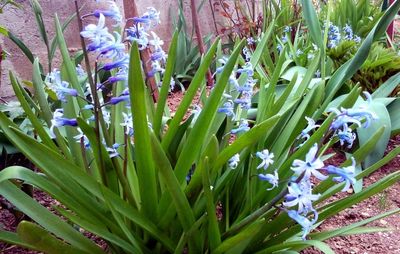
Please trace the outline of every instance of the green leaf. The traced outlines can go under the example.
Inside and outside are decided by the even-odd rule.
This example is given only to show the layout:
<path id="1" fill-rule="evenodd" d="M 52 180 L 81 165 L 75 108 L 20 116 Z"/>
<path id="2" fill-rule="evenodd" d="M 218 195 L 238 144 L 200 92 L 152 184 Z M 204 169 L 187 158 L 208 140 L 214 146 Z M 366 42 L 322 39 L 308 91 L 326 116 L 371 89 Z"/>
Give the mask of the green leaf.
<path id="1" fill-rule="evenodd" d="M 317 46 L 322 50 L 324 49 L 323 37 L 322 33 L 321 28 L 317 14 L 314 8 L 313 2 L 310 0 L 302 0 L 301 3 L 302 3 L 303 11 L 303 16 L 305 20 L 312 39 Z"/>
<path id="2" fill-rule="evenodd" d="M 397 74 L 391 77 L 385 82 L 382 84 L 372 93 L 372 97 L 373 99 L 378 98 L 383 98 L 387 97 L 392 93 L 395 88 L 399 86 L 400 82 L 400 73 Z"/>
<path id="3" fill-rule="evenodd" d="M 128 79 L 128 83 L 130 94 L 131 108 L 133 119 L 133 126 L 135 133 L 135 152 L 136 166 L 139 182 L 139 187 L 141 195 L 141 199 L 147 201 L 142 203 L 143 214 L 153 219 L 157 218 L 157 201 L 158 203 L 156 180 L 156 175 L 153 157 L 151 153 L 151 145 L 149 129 L 147 117 L 146 100 L 146 90 L 144 81 L 142 75 L 142 67 L 138 48 L 136 43 L 133 43 L 130 54 L 129 70 Z"/>
<path id="4" fill-rule="evenodd" d="M 290 241 L 286 243 L 275 245 L 258 252 L 255 253 L 260 254 L 264 253 L 262 254 L 272 253 L 276 251 L 288 249 L 302 250 L 308 247 L 315 247 L 320 250 L 324 253 L 329 254 L 335 254 L 335 252 L 325 243 L 321 241 L 312 240 L 309 240 L 305 241 Z"/>
<path id="5" fill-rule="evenodd" d="M 153 129 L 155 134 L 159 135 L 161 128 L 162 118 L 164 110 L 168 96 L 168 92 L 170 88 L 171 79 L 176 61 L 177 44 L 178 36 L 178 31 L 175 31 L 171 41 L 170 47 L 168 53 L 168 57 L 165 72 L 163 76 L 163 80 L 157 104 L 156 111 L 153 124 Z"/>
<path id="6" fill-rule="evenodd" d="M 80 249 L 73 246 L 69 245 L 62 241 L 57 238 L 44 229 L 37 225 L 33 223 L 27 221 L 23 221 L 18 224 L 17 230 L 18 236 L 27 243 L 35 246 L 39 250 L 45 253 L 54 254 L 72 254 L 76 253 L 78 254 L 91 253 L 89 252 L 80 250 Z"/>
<path id="7" fill-rule="evenodd" d="M 357 131 L 360 146 L 364 146 L 371 136 L 371 134 L 375 133 L 377 130 L 383 126 L 385 128 L 383 134 L 377 142 L 374 148 L 367 156 L 363 164 L 365 169 L 366 168 L 378 161 L 383 157 L 385 151 L 389 141 L 391 132 L 391 121 L 390 116 L 384 104 L 377 102 L 373 101 L 368 104 L 368 108 L 378 116 L 378 120 L 374 120 L 368 128 L 358 128 Z"/>
<path id="8" fill-rule="evenodd" d="M 400 98 L 396 98 L 396 100 L 390 104 L 389 105 L 387 108 L 388 111 L 390 116 L 391 124 L 392 128 L 391 133 L 392 136 L 396 135 L 400 133 L 400 109 L 399 111 L 400 105 Z"/>
<path id="9" fill-rule="evenodd" d="M 384 14 L 379 21 L 365 39 L 353 58 L 338 68 L 326 85 L 326 95 L 325 100 L 319 111 L 317 111 L 313 116 L 318 116 L 325 110 L 327 106 L 334 97 L 337 92 L 341 88 L 342 84 L 353 76 L 362 65 L 367 58 L 370 51 L 371 46 L 373 42 L 380 38 L 385 32 L 386 28 L 390 23 L 393 19 L 397 13 L 400 6 L 400 2 L 396 0 L 391 6 Z"/>
<path id="10" fill-rule="evenodd" d="M 203 144 L 209 129 L 216 114 L 223 93 L 234 66 L 244 44 L 243 40 L 236 48 L 224 67 L 223 71 L 212 91 L 212 92 L 198 118 L 191 132 L 190 133 L 176 164 L 175 169 L 175 173 L 179 182 L 183 183 L 191 165 L 192 165 Z"/>
<path id="11" fill-rule="evenodd" d="M 59 237 L 70 243 L 81 250 L 90 253 L 105 253 L 99 247 L 81 234 L 65 222 L 36 202 L 30 197 L 10 182 L 0 182 L 0 192 L 2 196 L 3 196 L 17 207 L 24 213 L 37 222 L 45 228 Z"/>
<path id="12" fill-rule="evenodd" d="M 20 237 L 15 233 L 7 231 L 1 230 L 0 231 L 0 241 L 7 243 L 11 245 L 17 245 L 24 248 L 31 249 L 36 251 L 40 251 L 35 246 L 31 245 L 20 239 Z"/>
<path id="13" fill-rule="evenodd" d="M 166 151 L 171 143 L 177 131 L 180 124 L 190 105 L 199 88 L 203 82 L 207 71 L 213 59 L 219 40 L 216 40 L 208 51 L 203 60 L 200 66 L 191 82 L 188 89 L 183 97 L 179 106 L 173 118 L 168 127 L 168 131 L 163 138 L 161 143 L 164 150 Z M 180 59 L 178 55 L 177 59 Z"/>
<path id="14" fill-rule="evenodd" d="M 19 100 L 21 104 L 21 105 L 28 117 L 33 126 L 37 132 L 43 143 L 55 151 L 58 151 L 58 149 L 45 130 L 44 131 L 43 125 L 32 110 L 29 105 L 24 96 L 23 97 L 22 89 L 12 72 L 10 72 L 10 80 L 14 90 L 15 94 Z"/>
<path id="15" fill-rule="evenodd" d="M 314 233 L 313 233 L 308 236 L 312 239 L 323 241 L 327 239 L 341 235 L 348 235 L 356 233 L 353 230 L 374 221 L 400 212 L 400 209 L 395 209 L 372 217 L 367 219 L 362 220 L 358 222 L 350 224 L 350 225 L 333 230 L 326 231 Z M 366 230 L 369 228 L 363 228 Z M 367 233 L 365 232 L 359 232 L 362 233 Z"/>

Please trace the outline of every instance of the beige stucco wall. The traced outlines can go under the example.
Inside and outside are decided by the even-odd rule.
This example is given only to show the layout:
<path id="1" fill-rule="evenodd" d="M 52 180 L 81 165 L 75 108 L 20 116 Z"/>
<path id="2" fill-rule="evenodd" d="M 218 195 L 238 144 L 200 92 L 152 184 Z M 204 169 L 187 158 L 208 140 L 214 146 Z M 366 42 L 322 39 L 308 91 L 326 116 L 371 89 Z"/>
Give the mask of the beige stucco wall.
<path id="1" fill-rule="evenodd" d="M 45 46 L 41 41 L 33 13 L 28 0 L 15 0 L 23 6 L 22 10 L 14 7 L 6 7 L 4 14 L 0 14 L 0 24 L 6 27 L 24 41 L 32 51 L 34 55 L 38 57 L 43 65 L 47 66 L 46 58 L 46 50 Z M 0 92 L 1 99 L 9 100 L 14 96 L 8 79 L 8 71 L 14 71 L 22 79 L 31 80 L 32 67 L 29 61 L 17 47 L 7 39 L 0 35 L 0 42 L 3 47 L 10 55 L 2 63 L 2 68 Z M 160 37 L 167 42 L 170 40 L 172 28 L 172 21 L 174 17 L 178 13 L 177 4 L 177 0 L 135 0 L 140 12 L 144 12 L 146 8 L 152 6 L 161 11 L 161 19 L 162 23 L 155 30 Z M 53 22 L 55 13 L 57 13 L 61 21 L 65 20 L 75 12 L 74 1 L 70 0 L 39 0 L 43 10 L 43 18 L 51 39 L 54 35 Z M 74 20 L 65 32 L 65 37 L 71 53 L 80 47 L 79 34 L 76 20 Z M 214 32 L 214 27 L 211 16 L 211 10 L 207 1 L 199 14 L 203 35 Z M 99 4 L 92 0 L 80 0 L 79 4 L 85 4 L 82 14 L 88 13 L 92 10 L 99 8 Z M 188 22 L 191 22 L 190 4 L 189 0 L 184 0 L 185 12 Z M 117 4 L 122 7 L 122 0 L 116 0 Z"/>

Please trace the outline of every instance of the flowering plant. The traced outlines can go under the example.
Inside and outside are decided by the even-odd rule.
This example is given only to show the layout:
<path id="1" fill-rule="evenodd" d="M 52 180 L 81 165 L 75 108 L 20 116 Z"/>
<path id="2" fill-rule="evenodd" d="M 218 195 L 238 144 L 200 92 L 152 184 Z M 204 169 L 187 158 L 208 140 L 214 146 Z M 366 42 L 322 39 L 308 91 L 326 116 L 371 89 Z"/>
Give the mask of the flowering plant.
<path id="1" fill-rule="evenodd" d="M 310 69 L 300 85 L 295 88 L 296 74 L 285 91 L 278 96 L 276 86 L 282 67 L 278 65 L 271 77 L 264 78 L 259 62 L 271 38 L 273 23 L 246 59 L 240 59 L 245 40 L 238 42 L 230 56 L 222 56 L 220 40 L 215 41 L 205 55 L 173 118 L 166 106 L 166 102 L 177 51 L 177 32 L 173 37 L 167 58 L 160 39 L 153 34 L 153 40 L 148 38 L 149 31 L 158 21 L 158 12 L 151 8 L 141 16 L 133 18 L 134 26 L 127 29 L 126 35 L 109 33 L 104 21 L 107 17 L 120 22 L 117 9 L 111 1 L 110 9 L 96 11 L 88 15 L 98 17 L 98 24 L 88 24 L 80 33 L 90 44 L 84 44 L 86 71 L 76 66 L 68 54 L 59 20 L 55 18 L 58 45 L 63 59 L 63 67 L 42 79 L 38 59 L 34 61 L 33 83 L 35 90 L 35 100 L 26 97 L 16 77 L 10 74 L 16 95 L 37 133 L 33 138 L 22 133 L 4 114 L 0 112 L 0 127 L 6 135 L 39 169 L 38 173 L 19 166 L 9 167 L 0 172 L 0 193 L 36 222 L 20 222 L 16 233 L 1 231 L 0 240 L 49 253 L 71 252 L 76 253 L 160 253 L 205 252 L 222 253 L 299 251 L 309 246 L 315 246 L 327 253 L 334 253 L 322 240 L 349 232 L 371 221 L 400 211 L 395 210 L 334 231 L 311 233 L 319 223 L 346 208 L 386 188 L 400 179 L 400 172 L 395 172 L 356 194 L 330 203 L 322 203 L 339 191 L 346 191 L 360 178 L 374 171 L 400 153 L 399 147 L 360 173 L 356 173 L 356 168 L 380 138 L 382 130 L 375 132 L 364 146 L 360 147 L 342 165 L 328 165 L 325 154 L 334 143 L 352 147 L 357 127 L 366 128 L 378 118 L 369 108 L 354 106 L 361 90 L 354 88 L 335 108 L 327 108 L 324 83 L 319 83 L 312 87 L 308 86 L 320 57 L 314 59 L 314 69 Z M 46 192 L 63 205 L 54 207 L 69 223 L 50 212 L 29 197 L 8 180 L 19 179 Z M 216 54 L 219 62 L 215 75 L 216 83 L 202 105 L 194 105 L 189 117 L 185 118 L 199 88 L 204 86 L 204 77 Z M 154 104 L 143 78 L 143 74 L 149 76 L 156 75 L 162 81 L 158 103 Z M 152 48 L 153 70 L 144 74 L 139 49 Z M 60 101 L 61 108 L 52 111 L 48 103 L 45 85 L 54 91 Z M 107 251 L 82 235 L 80 231 L 87 231 L 105 240 L 107 244 Z M 260 90 L 257 108 L 253 108 L 253 96 L 257 84 Z M 112 76 L 102 81 L 99 74 L 107 70 Z M 387 12 L 392 18 L 400 4 L 396 4 Z M 125 40 L 129 41 L 130 53 L 125 53 Z M 94 64 L 90 63 L 89 52 L 94 55 Z M 37 113 L 45 120 L 44 126 L 37 117 Z M 112 95 L 103 93 L 107 87 Z"/>

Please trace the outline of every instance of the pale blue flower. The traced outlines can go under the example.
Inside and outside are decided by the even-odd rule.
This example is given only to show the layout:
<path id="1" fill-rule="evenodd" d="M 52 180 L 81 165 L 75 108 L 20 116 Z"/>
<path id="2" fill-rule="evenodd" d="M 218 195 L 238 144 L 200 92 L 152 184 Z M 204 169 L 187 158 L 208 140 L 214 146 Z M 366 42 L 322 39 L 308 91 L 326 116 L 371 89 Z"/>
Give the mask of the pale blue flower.
<path id="1" fill-rule="evenodd" d="M 231 157 L 228 161 L 228 164 L 229 168 L 234 169 L 236 169 L 240 161 L 240 156 L 237 152 L 235 155 Z"/>
<path id="2" fill-rule="evenodd" d="M 79 143 L 83 142 L 83 144 L 86 150 L 90 148 L 90 143 L 86 135 L 84 134 L 83 133 L 81 129 L 79 128 L 76 129 L 78 130 L 79 134 L 73 137 L 76 141 L 77 139 L 77 143 Z"/>
<path id="3" fill-rule="evenodd" d="M 106 151 L 107 151 L 111 159 L 112 158 L 116 157 L 120 156 L 120 155 L 117 150 L 120 146 L 120 144 L 116 143 L 111 146 L 113 147 L 106 147 Z"/>
<path id="4" fill-rule="evenodd" d="M 244 47 L 242 51 L 245 57 L 245 61 L 247 62 L 250 61 L 251 57 L 251 51 L 246 47 Z"/>
<path id="5" fill-rule="evenodd" d="M 130 135 L 128 136 L 132 136 L 134 135 L 133 122 L 133 118 L 131 113 L 127 114 L 123 112 L 123 121 L 120 125 L 124 127 L 125 127 L 125 134 Z"/>
<path id="6" fill-rule="evenodd" d="M 305 118 L 307 121 L 307 125 L 305 129 L 303 129 L 299 137 L 308 140 L 310 137 L 309 131 L 310 132 L 316 128 L 320 127 L 320 125 L 317 125 L 313 119 L 308 117 L 305 117 Z"/>
<path id="7" fill-rule="evenodd" d="M 314 73 L 314 77 L 317 78 L 321 78 L 321 73 L 319 69 Z"/>
<path id="8" fill-rule="evenodd" d="M 146 32 L 145 28 L 139 24 L 137 24 L 133 26 L 127 29 L 126 28 L 127 35 L 126 39 L 131 42 L 136 41 L 138 45 L 139 50 L 143 50 L 148 47 L 149 41 L 148 36 L 149 36 Z"/>
<path id="9" fill-rule="evenodd" d="M 95 17 L 99 18 L 101 13 L 103 15 L 106 17 L 109 17 L 113 19 L 116 23 L 115 26 L 117 26 L 121 25 L 122 21 L 122 17 L 120 11 L 120 10 L 114 1 L 107 1 L 107 2 L 109 5 L 109 9 L 105 10 L 95 10 L 93 14 Z"/>
<path id="10" fill-rule="evenodd" d="M 296 54 L 297 58 L 298 57 L 303 54 L 303 51 L 299 49 L 297 49 Z"/>
<path id="11" fill-rule="evenodd" d="M 339 139 L 340 143 L 342 146 L 346 144 L 347 144 L 347 148 L 351 148 L 356 138 L 356 134 L 351 131 L 353 130 L 346 125 L 343 125 L 343 128 L 338 130 L 336 134 L 336 135 Z"/>
<path id="12" fill-rule="evenodd" d="M 103 14 L 100 14 L 99 17 L 98 23 L 97 25 L 91 24 L 87 25 L 81 33 L 80 31 L 80 33 L 82 37 L 90 40 L 91 42 L 88 46 L 88 51 L 94 51 L 104 46 L 109 40 L 113 40 L 114 37 L 109 33 L 108 34 L 108 29 L 105 25 L 105 18 Z"/>
<path id="13" fill-rule="evenodd" d="M 352 40 L 353 38 L 353 31 L 351 27 L 350 27 L 347 23 L 344 28 L 343 29 L 343 30 L 345 33 L 344 39 L 347 40 Z"/>
<path id="14" fill-rule="evenodd" d="M 233 117 L 235 115 L 234 110 L 234 105 L 232 101 L 230 100 L 229 100 L 225 102 L 222 107 L 221 107 L 216 111 L 219 113 L 223 113 L 227 115 L 228 116 Z"/>
<path id="15" fill-rule="evenodd" d="M 341 182 L 345 182 L 345 185 L 341 192 L 343 192 L 347 191 L 350 187 L 350 186 L 356 184 L 355 173 L 356 160 L 352 157 L 352 165 L 350 166 L 341 168 L 329 165 L 326 169 L 329 174 L 338 175 L 332 179 L 334 180 L 334 181 L 339 183 Z"/>
<path id="16" fill-rule="evenodd" d="M 60 109 L 56 109 L 53 115 L 53 119 L 51 121 L 50 133 L 52 138 L 55 138 L 54 129 L 55 127 L 70 126 L 76 127 L 78 124 L 76 119 L 64 118 L 63 115 L 64 117 L 63 109 L 59 108 Z"/>
<path id="17" fill-rule="evenodd" d="M 254 75 L 254 72 L 252 64 L 250 62 L 246 62 L 244 66 L 241 68 L 237 70 L 237 72 L 238 74 L 245 73 L 250 77 Z"/>
<path id="18" fill-rule="evenodd" d="M 255 43 L 255 41 L 253 37 L 250 37 L 245 40 L 247 40 L 247 44 L 250 45 L 254 45 Z"/>
<path id="19" fill-rule="evenodd" d="M 290 26 L 285 26 L 283 30 L 284 33 L 288 33 L 292 31 L 292 27 Z"/>
<path id="20" fill-rule="evenodd" d="M 247 110 L 251 108 L 251 97 L 247 96 L 241 96 L 243 97 L 234 100 L 235 103 L 239 104 L 241 108 Z"/>
<path id="21" fill-rule="evenodd" d="M 291 210 L 290 209 L 287 213 L 290 218 L 291 218 L 299 224 L 302 228 L 303 232 L 302 239 L 306 241 L 306 237 L 310 232 L 312 230 L 315 219 L 312 221 L 310 221 L 307 217 L 300 215 L 297 211 Z"/>
<path id="22" fill-rule="evenodd" d="M 111 84 L 121 81 L 127 81 L 128 79 L 127 73 L 126 71 L 128 70 L 124 69 L 120 69 L 115 75 L 108 78 L 106 82 L 106 83 Z"/>
<path id="23" fill-rule="evenodd" d="M 234 135 L 245 132 L 249 131 L 250 129 L 248 122 L 246 119 L 242 119 L 240 122 L 239 126 L 236 128 L 231 130 L 231 134 L 235 134 Z"/>
<path id="24" fill-rule="evenodd" d="M 279 45 L 278 43 L 277 48 L 278 53 L 281 53 L 283 49 L 282 45 L 280 43 Z"/>
<path id="25" fill-rule="evenodd" d="M 288 39 L 287 35 L 283 35 L 285 36 L 282 36 L 281 40 L 284 45 L 288 40 Z"/>
<path id="26" fill-rule="evenodd" d="M 142 23 L 147 31 L 149 28 L 154 27 L 159 24 L 160 24 L 160 12 L 158 12 L 155 8 L 151 7 L 149 7 L 147 12 L 146 12 L 140 17 L 136 17 L 132 18 L 135 23 Z"/>
<path id="27" fill-rule="evenodd" d="M 153 37 L 153 39 L 151 40 L 149 40 L 149 44 L 153 46 L 154 47 L 156 51 L 161 50 L 162 50 L 162 45 L 164 45 L 164 41 L 159 38 L 152 30 L 151 33 Z"/>
<path id="28" fill-rule="evenodd" d="M 152 61 L 151 65 L 152 69 L 150 71 L 147 75 L 149 76 L 147 77 L 151 77 L 153 76 L 157 73 L 164 73 L 165 69 L 161 67 L 161 65 L 159 61 Z"/>
<path id="29" fill-rule="evenodd" d="M 256 156 L 262 160 L 260 164 L 257 167 L 257 169 L 263 168 L 266 171 L 269 166 L 270 165 L 274 163 L 273 157 L 274 159 L 274 154 L 269 152 L 268 148 L 263 150 L 256 153 Z"/>
<path id="30" fill-rule="evenodd" d="M 107 63 L 103 65 L 102 69 L 108 71 L 113 69 L 120 68 L 128 69 L 129 63 L 129 55 L 127 54 L 125 54 L 117 60 L 113 62 Z"/>
<path id="31" fill-rule="evenodd" d="M 107 37 L 107 41 L 104 42 L 100 47 L 96 49 L 96 52 L 99 52 L 99 57 L 101 56 L 107 58 L 111 58 L 123 56 L 125 53 L 125 44 L 121 42 L 122 38 L 120 34 L 115 32 L 115 37 Z"/>
<path id="32" fill-rule="evenodd" d="M 298 176 L 304 174 L 304 179 L 306 180 L 310 179 L 311 175 L 313 175 L 319 179 L 320 180 L 324 180 L 328 177 L 317 171 L 320 169 L 324 167 L 324 162 L 323 164 L 322 160 L 317 157 L 316 157 L 318 150 L 318 145 L 315 143 L 306 155 L 306 157 L 305 161 L 304 161 L 297 159 L 293 161 L 292 168 L 291 168 L 295 173 Z"/>
<path id="33" fill-rule="evenodd" d="M 258 176 L 260 180 L 265 181 L 266 181 L 272 185 L 272 187 L 267 189 L 268 191 L 274 189 L 276 187 L 278 187 L 279 181 L 279 177 L 276 169 L 274 172 L 274 174 L 259 174 Z"/>
<path id="34" fill-rule="evenodd" d="M 361 42 L 361 38 L 358 36 L 354 36 L 353 41 L 357 43 L 360 43 Z"/>
<path id="35" fill-rule="evenodd" d="M 297 212 L 300 214 L 306 215 L 311 212 L 315 211 L 312 205 L 313 201 L 319 200 L 320 194 L 312 194 L 311 184 L 309 180 L 304 180 L 299 183 L 291 182 L 288 187 L 288 194 L 286 194 L 285 199 L 283 205 L 287 207 L 291 207 L 298 206 Z"/>
<path id="36" fill-rule="evenodd" d="M 61 72 L 56 69 L 47 75 L 47 76 L 45 81 L 50 89 L 51 90 L 56 93 L 58 99 L 62 101 L 63 102 L 67 102 L 66 96 L 68 95 L 70 96 L 77 97 L 78 93 L 76 89 L 70 88 L 69 87 L 69 83 L 65 81 L 62 81 L 61 76 Z"/>

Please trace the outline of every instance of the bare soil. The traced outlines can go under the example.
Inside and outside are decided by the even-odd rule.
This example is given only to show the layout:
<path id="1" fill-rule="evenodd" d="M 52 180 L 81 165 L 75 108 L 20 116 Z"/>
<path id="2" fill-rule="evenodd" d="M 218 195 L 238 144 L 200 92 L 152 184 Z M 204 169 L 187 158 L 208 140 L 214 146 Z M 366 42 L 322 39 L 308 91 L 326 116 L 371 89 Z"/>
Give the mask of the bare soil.
<path id="1" fill-rule="evenodd" d="M 366 234 L 336 237 L 326 241 L 335 252 L 341 254 L 384 254 L 400 254 L 400 213 L 379 220 L 369 224 L 366 226 L 385 227 L 393 229 L 392 231 Z M 342 227 L 361 220 L 366 219 L 384 212 L 400 207 L 400 181 L 383 192 L 345 210 L 333 217 L 327 220 L 317 229 L 318 231 L 331 230 Z M 24 217 L 15 210 L 11 204 L 7 202 L 4 198 L 0 197 L 0 227 L 4 230 L 15 231 L 18 223 Z M 400 170 L 400 154 L 394 160 L 364 179 L 364 187 L 373 183 L 390 173 Z M 58 205 L 58 202 L 38 190 L 33 190 L 33 196 L 39 203 L 53 211 L 52 207 Z M 21 254 L 33 254 L 38 252 L 26 250 L 16 246 L 12 246 L 0 242 L 0 253 Z M 171 109 L 171 112 L 175 112 L 182 97 L 182 92 L 177 92 L 170 95 L 168 101 L 168 105 Z M 395 147 L 400 145 L 400 134 L 391 140 L 387 149 L 387 153 Z M 331 159 L 330 163 L 338 165 L 344 159 L 339 155 Z M 313 248 L 308 248 L 300 253 L 307 254 L 323 253 Z M 95 239 L 97 243 L 105 248 L 106 243 L 88 234 L 88 237 Z M 340 193 L 336 198 L 342 197 L 344 195 L 351 195 L 351 193 Z M 15 160 L 21 162 L 23 158 Z"/>

